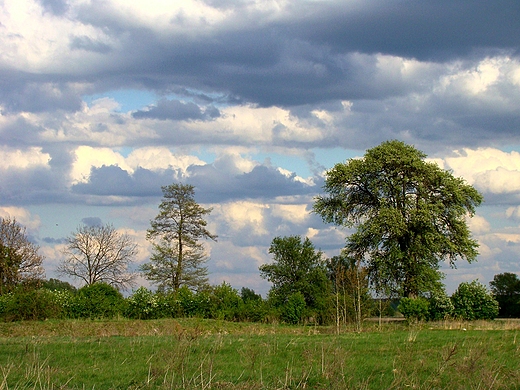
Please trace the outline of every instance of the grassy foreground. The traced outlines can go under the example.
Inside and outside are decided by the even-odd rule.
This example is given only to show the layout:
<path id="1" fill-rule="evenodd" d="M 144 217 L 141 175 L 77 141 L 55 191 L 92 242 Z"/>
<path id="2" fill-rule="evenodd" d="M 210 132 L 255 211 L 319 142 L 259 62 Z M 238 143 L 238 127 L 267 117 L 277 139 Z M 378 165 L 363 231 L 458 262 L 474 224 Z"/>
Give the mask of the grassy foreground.
<path id="1" fill-rule="evenodd" d="M 191 319 L 178 320 L 135 321 L 125 320 L 103 321 L 60 321 L 0 323 L 0 390 L 9 389 L 301 389 L 305 388 L 326 389 L 520 389 L 520 337 L 520 323 L 507 322 L 451 323 L 426 324 L 409 327 L 404 324 L 384 324 L 380 330 L 376 324 L 367 324 L 362 333 L 345 330 L 337 336 L 332 328 L 250 324 Z"/>

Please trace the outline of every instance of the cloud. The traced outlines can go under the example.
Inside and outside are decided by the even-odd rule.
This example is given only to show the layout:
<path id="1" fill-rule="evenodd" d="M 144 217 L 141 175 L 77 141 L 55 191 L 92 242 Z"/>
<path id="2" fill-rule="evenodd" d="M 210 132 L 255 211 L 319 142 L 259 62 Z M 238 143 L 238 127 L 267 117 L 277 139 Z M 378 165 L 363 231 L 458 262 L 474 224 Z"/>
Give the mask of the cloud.
<path id="1" fill-rule="evenodd" d="M 455 176 L 463 177 L 467 182 L 491 197 L 496 196 L 501 196 L 502 202 L 508 197 L 513 200 L 520 196 L 520 153 L 515 151 L 507 152 L 492 148 L 480 148 L 475 150 L 469 149 L 464 149 L 460 151 L 455 155 L 451 157 L 446 157 L 443 161 L 443 168 L 452 170 Z"/>
<path id="2" fill-rule="evenodd" d="M 497 270 L 513 269 L 520 199 L 519 114 L 520 88 L 520 5 L 517 0 L 473 1 L 423 0 L 407 4 L 388 0 L 355 2 L 290 0 L 279 2 L 213 0 L 170 2 L 155 0 L 122 1 L 4 0 L 0 5 L 0 207 L 28 211 L 27 223 L 33 223 L 53 210 L 66 214 L 81 207 L 81 217 L 96 215 L 132 230 L 135 237 L 143 235 L 161 197 L 160 187 L 179 180 L 196 186 L 196 200 L 215 207 L 210 222 L 222 240 L 210 244 L 214 280 L 230 280 L 266 289 L 266 284 L 255 275 L 259 264 L 270 260 L 267 250 L 273 235 L 307 235 L 330 256 L 338 253 L 350 231 L 324 225 L 318 216 L 309 213 L 313 196 L 322 191 L 324 169 L 349 156 L 362 156 L 365 150 L 391 138 L 415 145 L 456 175 L 461 176 L 485 195 L 485 203 L 469 223 L 481 244 L 481 263 L 477 272 L 465 267 L 454 273 L 451 281 L 474 275 L 488 277 Z M 34 236 L 41 232 L 44 253 L 56 257 L 47 261 L 51 269 L 59 257 L 59 237 L 66 234 L 53 229 L 34 224 Z M 146 259 L 146 242 L 144 246 L 139 261 Z"/>
<path id="3" fill-rule="evenodd" d="M 282 173 L 277 169 L 266 166 L 257 165 L 249 173 L 235 174 L 220 170 L 211 165 L 192 165 L 187 168 L 185 176 L 180 170 L 166 169 L 159 171 L 153 171 L 139 167 L 131 173 L 118 166 L 112 165 L 104 165 L 98 168 L 92 166 L 88 181 L 77 182 L 71 186 L 72 193 L 87 195 L 123 197 L 141 197 L 158 196 L 161 186 L 167 185 L 174 181 L 186 182 L 195 186 L 198 194 L 197 198 L 200 202 L 207 203 L 247 198 L 274 198 L 278 196 L 310 194 L 316 191 L 315 186 L 307 184 L 294 175 L 288 176 Z"/>
<path id="4" fill-rule="evenodd" d="M 85 225 L 89 227 L 101 226 L 102 225 L 102 221 L 101 218 L 97 217 L 86 217 L 81 219 L 81 222 Z"/>
<path id="5" fill-rule="evenodd" d="M 98 41 L 93 40 L 87 36 L 75 36 L 71 38 L 70 47 L 73 50 L 83 50 L 92 52 L 96 52 L 102 54 L 106 54 L 113 50 L 112 49 L 111 46 L 105 43 Z"/>
<path id="6" fill-rule="evenodd" d="M 165 120 L 167 119 L 174 120 L 207 120 L 216 118 L 220 116 L 220 113 L 218 109 L 214 107 L 207 107 L 204 111 L 197 105 L 191 102 L 185 103 L 175 100 L 162 99 L 158 101 L 156 106 L 149 107 L 147 110 L 140 110 L 133 113 L 132 116 L 139 119 L 146 118 Z"/>
<path id="7" fill-rule="evenodd" d="M 40 217 L 32 215 L 27 209 L 20 207 L 10 206 L 0 207 L 0 217 L 5 218 L 16 219 L 17 222 L 29 230 L 33 232 L 37 230 L 41 226 L 41 222 Z"/>

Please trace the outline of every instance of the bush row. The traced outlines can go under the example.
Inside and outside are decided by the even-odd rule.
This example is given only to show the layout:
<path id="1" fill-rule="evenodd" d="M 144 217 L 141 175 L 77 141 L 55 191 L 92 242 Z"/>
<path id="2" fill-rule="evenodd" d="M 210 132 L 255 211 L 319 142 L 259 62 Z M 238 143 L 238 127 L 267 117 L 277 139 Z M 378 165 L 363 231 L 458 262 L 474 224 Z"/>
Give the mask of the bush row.
<path id="1" fill-rule="evenodd" d="M 428 298 L 421 297 L 417 298 L 401 298 L 398 309 L 409 322 L 425 321 L 432 320 L 441 320 L 451 318 L 467 320 L 493 319 L 497 317 L 499 310 L 499 306 L 496 300 L 488 291 L 485 286 L 477 281 L 461 283 L 456 291 L 450 298 L 443 292 L 433 294 Z"/>
<path id="2" fill-rule="evenodd" d="M 30 320 L 41 320 L 51 318 L 68 318 L 73 319 L 88 318 L 92 319 L 109 318 L 120 316 L 135 319 L 151 319 L 171 317 L 196 317 L 222 319 L 232 321 L 263 321 L 268 315 L 268 305 L 260 296 L 248 289 L 242 289 L 242 293 L 225 283 L 200 292 L 196 293 L 184 287 L 173 293 L 153 292 L 143 287 L 138 288 L 132 295 L 126 298 L 117 290 L 108 284 L 98 283 L 76 290 L 39 288 L 39 289 L 21 287 L 9 293 L 0 296 L 0 317 L 5 321 Z"/>
<path id="3" fill-rule="evenodd" d="M 250 321 L 254 322 L 277 321 L 294 324 L 299 323 L 305 318 L 313 318 L 319 314 L 327 318 L 319 323 L 333 322 L 332 314 L 308 312 L 302 293 L 291 294 L 283 306 L 272 307 L 270 300 L 264 300 L 252 290 L 244 288 L 240 292 L 226 283 L 208 288 L 196 293 L 184 287 L 173 293 L 153 292 L 141 286 L 126 299 L 120 292 L 110 285 L 99 283 L 76 290 L 64 288 L 29 288 L 22 286 L 9 293 L 0 296 L 0 319 L 6 321 L 29 320 L 42 320 L 50 318 L 91 319 L 122 317 L 134 319 L 145 319 L 195 317 L 227 320 L 232 321 Z M 450 299 L 444 292 L 432 294 L 429 298 L 402 298 L 397 309 L 410 322 L 455 318 L 467 320 L 492 319 L 498 315 L 498 303 L 481 283 L 474 281 L 470 283 L 462 283 Z"/>

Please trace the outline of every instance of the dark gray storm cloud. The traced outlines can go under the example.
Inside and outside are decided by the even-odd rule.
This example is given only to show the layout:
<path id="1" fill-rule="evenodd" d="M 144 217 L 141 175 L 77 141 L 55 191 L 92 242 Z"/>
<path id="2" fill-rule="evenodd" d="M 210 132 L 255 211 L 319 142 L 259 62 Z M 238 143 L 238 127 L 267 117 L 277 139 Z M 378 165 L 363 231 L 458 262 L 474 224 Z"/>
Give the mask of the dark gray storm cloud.
<path id="1" fill-rule="evenodd" d="M 76 10 L 78 20 L 101 29 L 107 38 L 102 42 L 86 35 L 72 35 L 70 47 L 102 54 L 106 59 L 90 71 L 73 68 L 65 72 L 77 82 L 92 82 L 100 93 L 109 88 L 129 88 L 139 86 L 165 93 L 175 90 L 199 91 L 219 94 L 263 106 L 279 105 L 287 107 L 340 99 L 376 99 L 408 93 L 410 87 L 398 82 L 388 84 L 374 78 L 378 65 L 374 59 L 359 60 L 358 54 L 385 54 L 436 62 L 459 60 L 469 61 L 500 53 L 518 56 L 520 29 L 520 3 L 516 0 L 476 0 L 370 1 L 360 2 L 298 2 L 286 4 L 283 18 L 272 18 L 249 11 L 239 3 L 224 1 L 207 1 L 210 5 L 223 9 L 234 8 L 235 17 L 218 26 L 204 39 L 192 36 L 195 32 L 185 35 L 160 35 L 148 27 L 132 25 L 98 1 L 83 4 Z M 63 96 L 52 96 L 39 86 L 26 85 L 16 87 L 22 94 L 10 93 L 5 105 L 15 110 L 39 111 L 51 106 L 78 110 L 78 96 L 68 93 L 64 85 L 57 85 Z M 56 0 L 40 0 L 46 8 L 57 14 L 65 12 L 67 3 Z M 236 21 L 240 21 L 240 29 L 230 28 Z M 182 21 L 173 19 L 171 23 L 182 27 Z M 156 106 L 156 114 L 169 117 Z M 113 47 L 109 44 L 110 40 L 118 43 Z"/>
<path id="2" fill-rule="evenodd" d="M 207 4 L 222 9 L 234 8 L 235 16 L 217 27 L 203 39 L 194 32 L 187 34 L 160 34 L 147 27 L 131 24 L 99 1 L 81 4 L 76 10 L 78 20 L 98 28 L 106 35 L 106 43 L 85 35 L 72 35 L 70 47 L 96 53 L 105 58 L 90 70 L 72 68 L 63 72 L 71 81 L 92 83 L 98 93 L 111 89 L 142 87 L 165 93 L 184 91 L 186 97 L 215 99 L 209 95 L 218 94 L 236 102 L 247 102 L 264 106 L 278 105 L 288 107 L 345 99 L 380 99 L 407 94 L 426 87 L 419 82 L 405 82 L 397 78 L 378 77 L 378 60 L 370 55 L 378 53 L 438 62 L 458 60 L 472 62 L 501 52 L 518 57 L 520 29 L 520 3 L 516 0 L 462 0 L 382 1 L 346 2 L 342 1 L 287 3 L 283 18 L 271 18 L 258 12 L 249 12 L 246 3 L 208 0 Z M 18 75 L 1 90 L 0 99 L 8 110 L 37 112 L 54 109 L 75 110 L 80 109 L 80 95 L 65 84 L 47 80 L 52 76 L 41 75 L 42 79 L 34 84 L 29 78 Z M 217 115 L 216 109 L 201 111 L 188 103 L 163 99 L 154 107 L 133 113 L 135 118 L 182 119 L 203 119 Z M 67 3 L 59 0 L 40 0 L 45 8 L 60 16 L 67 8 Z M 171 23 L 180 27 L 184 23 L 174 18 Z M 231 28 L 236 21 L 240 21 L 240 28 Z M 111 47 L 109 40 L 118 43 Z"/>
<path id="3" fill-rule="evenodd" d="M 100 53 L 103 54 L 109 53 L 113 49 L 105 43 L 94 40 L 87 36 L 75 36 L 71 38 L 70 47 L 73 50 L 82 50 Z"/>
<path id="4" fill-rule="evenodd" d="M 303 40 L 328 47 L 335 52 L 343 53 L 347 52 L 382 53 L 423 60 L 442 61 L 474 55 L 482 51 L 493 55 L 498 50 L 506 50 L 518 53 L 520 30 L 520 2 L 513 0 L 502 0 L 490 2 L 485 0 L 466 1 L 436 0 L 411 1 L 371 0 L 349 6 L 339 1 L 328 7 L 322 7 L 322 3 L 316 3 L 316 14 L 306 15 L 297 23 L 288 29 Z"/>
<path id="5" fill-rule="evenodd" d="M 6 113 L 26 111 L 27 112 L 42 112 L 62 110 L 67 111 L 75 111 L 81 108 L 82 100 L 80 95 L 66 79 L 66 77 L 55 75 L 36 75 L 24 72 L 6 71 L 0 71 L 0 104 Z"/>
<path id="6" fill-rule="evenodd" d="M 316 127 L 327 133 L 320 141 L 305 141 L 283 138 L 285 128 L 280 124 L 273 125 L 274 141 L 278 146 L 366 148 L 389 138 L 433 145 L 479 145 L 495 139 L 497 145 L 517 137 L 520 115 L 515 108 L 519 95 L 517 86 L 509 80 L 498 84 L 482 102 L 454 93 L 434 93 L 440 79 L 452 72 L 472 72 L 484 60 L 498 54 L 518 61 L 520 42 L 520 3 L 516 0 L 475 0 L 369 1 L 287 2 L 279 14 L 253 10 L 248 1 L 207 0 L 207 4 L 222 10 L 232 10 L 227 18 L 201 33 L 180 17 L 173 17 L 169 23 L 177 29 L 165 31 L 128 19 L 104 1 L 93 1 L 74 6 L 58 0 L 39 0 L 47 12 L 73 19 L 99 31 L 97 36 L 71 31 L 68 37 L 72 55 L 59 61 L 72 60 L 75 55 L 84 55 L 84 61 L 69 67 L 52 66 L 38 72 L 5 71 L 0 74 L 0 108 L 4 114 L 23 112 L 73 112 L 82 109 L 81 94 L 130 89 L 152 90 L 162 97 L 157 103 L 133 112 L 132 119 L 157 119 L 166 123 L 153 129 L 158 136 L 152 140 L 134 140 L 124 142 L 177 145 L 198 143 L 228 145 L 241 144 L 241 140 L 219 129 L 202 137 L 197 129 L 168 125 L 167 121 L 207 121 L 220 117 L 224 106 L 239 104 L 267 107 L 275 105 L 288 108 L 298 117 L 310 123 L 312 110 L 345 100 L 353 102 L 352 115 L 341 118 L 333 124 L 317 122 Z M 6 142 L 26 144 L 38 138 L 42 129 L 22 120 L 9 126 L 16 131 L 2 129 Z M 381 57 L 386 55 L 430 61 L 419 70 L 404 74 L 402 63 L 386 64 Z M 109 123 L 88 125 L 94 131 L 108 129 Z M 68 123 L 57 124 L 50 130 L 68 131 Z M 122 121 L 123 115 L 113 115 Z"/>
<path id="7" fill-rule="evenodd" d="M 67 196 L 65 188 L 62 185 L 61 179 L 54 174 L 51 170 L 45 168 L 37 167 L 26 169 L 13 168 L 6 171 L 0 172 L 0 198 L 4 204 L 16 205 L 33 204 L 42 204 L 56 202 L 62 202 L 66 200 Z"/>
<path id="8" fill-rule="evenodd" d="M 190 102 L 185 103 L 177 100 L 160 99 L 156 105 L 144 110 L 139 110 L 133 113 L 133 117 L 139 119 L 144 118 L 164 120 L 207 120 L 216 118 L 220 116 L 220 112 L 215 106 L 210 106 L 202 110 L 197 104 Z"/>
<path id="9" fill-rule="evenodd" d="M 92 227 L 96 226 L 100 226 L 102 225 L 102 221 L 101 218 L 97 217 L 86 217 L 81 219 L 81 223 L 82 223 L 87 226 Z"/>
<path id="10" fill-rule="evenodd" d="M 278 196 L 291 196 L 309 194 L 313 194 L 319 189 L 316 185 L 311 186 L 296 180 L 294 176 L 287 177 L 274 168 L 265 166 L 256 166 L 250 173 L 234 174 L 229 171 L 220 170 L 209 164 L 202 166 L 189 166 L 188 175 L 184 176 L 178 171 L 169 169 L 157 172 L 139 168 L 132 174 L 116 166 L 103 166 L 99 168 L 92 168 L 89 181 L 85 183 L 79 183 L 72 186 L 73 193 L 84 195 L 140 197 L 156 197 L 161 195 L 161 186 L 169 185 L 173 182 L 184 182 L 196 186 L 197 201 L 205 203 L 216 203 L 246 198 L 257 199 L 272 199 Z"/>

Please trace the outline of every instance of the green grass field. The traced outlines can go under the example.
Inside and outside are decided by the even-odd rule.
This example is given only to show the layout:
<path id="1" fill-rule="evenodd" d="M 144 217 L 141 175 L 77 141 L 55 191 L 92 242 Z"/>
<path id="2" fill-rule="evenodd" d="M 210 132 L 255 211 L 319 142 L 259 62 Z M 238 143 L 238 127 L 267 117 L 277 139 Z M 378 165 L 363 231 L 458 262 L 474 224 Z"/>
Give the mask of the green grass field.
<path id="1" fill-rule="evenodd" d="M 179 320 L 134 321 L 125 320 L 103 321 L 58 321 L 7 323 L 0 324 L 0 389 L 301 389 L 305 388 L 326 389 L 520 389 L 520 353 L 518 336 L 520 324 L 511 322 L 449 323 L 426 324 L 410 327 L 402 323 L 384 324 L 381 329 L 375 324 L 367 324 L 363 332 L 358 333 L 345 329 L 337 336 L 334 328 L 235 323 L 207 320 L 185 319 Z"/>

